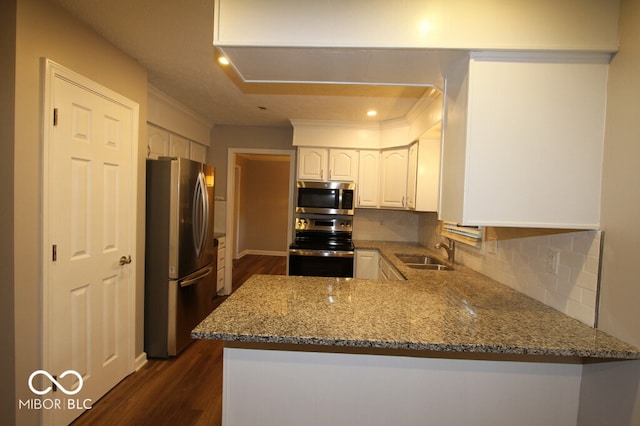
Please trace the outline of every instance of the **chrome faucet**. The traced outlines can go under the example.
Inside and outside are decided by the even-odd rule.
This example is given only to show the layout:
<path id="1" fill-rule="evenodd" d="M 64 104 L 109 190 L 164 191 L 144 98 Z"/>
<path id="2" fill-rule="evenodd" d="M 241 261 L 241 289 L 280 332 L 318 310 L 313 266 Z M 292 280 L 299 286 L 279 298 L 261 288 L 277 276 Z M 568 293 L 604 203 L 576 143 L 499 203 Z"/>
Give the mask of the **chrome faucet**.
<path id="1" fill-rule="evenodd" d="M 436 244 L 435 247 L 437 249 L 444 248 L 447 253 L 448 259 L 451 263 L 455 263 L 455 241 L 454 241 L 449 238 L 447 238 L 448 244 L 442 241 Z"/>

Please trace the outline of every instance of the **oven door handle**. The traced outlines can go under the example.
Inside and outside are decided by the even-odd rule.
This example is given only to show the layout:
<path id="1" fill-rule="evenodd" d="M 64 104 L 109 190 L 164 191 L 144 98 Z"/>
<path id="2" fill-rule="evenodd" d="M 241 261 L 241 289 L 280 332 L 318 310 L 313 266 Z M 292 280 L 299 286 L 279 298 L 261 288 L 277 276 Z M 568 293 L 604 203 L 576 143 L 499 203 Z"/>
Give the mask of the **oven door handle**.
<path id="1" fill-rule="evenodd" d="M 305 256 L 328 257 L 354 257 L 354 251 L 323 250 L 299 249 L 290 249 L 289 251 L 290 255 Z"/>

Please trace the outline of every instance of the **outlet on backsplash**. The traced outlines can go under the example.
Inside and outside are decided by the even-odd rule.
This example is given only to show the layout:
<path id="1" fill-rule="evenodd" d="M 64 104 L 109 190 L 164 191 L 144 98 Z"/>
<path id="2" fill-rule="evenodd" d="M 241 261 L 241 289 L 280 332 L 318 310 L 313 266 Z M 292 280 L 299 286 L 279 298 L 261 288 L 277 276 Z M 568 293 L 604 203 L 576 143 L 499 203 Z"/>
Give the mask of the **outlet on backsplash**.
<path id="1" fill-rule="evenodd" d="M 485 243 L 486 254 L 497 255 L 498 253 L 498 240 L 494 238 L 486 240 Z"/>
<path id="2" fill-rule="evenodd" d="M 558 249 L 549 248 L 547 254 L 547 272 L 558 276 L 558 272 L 560 257 L 560 253 Z"/>

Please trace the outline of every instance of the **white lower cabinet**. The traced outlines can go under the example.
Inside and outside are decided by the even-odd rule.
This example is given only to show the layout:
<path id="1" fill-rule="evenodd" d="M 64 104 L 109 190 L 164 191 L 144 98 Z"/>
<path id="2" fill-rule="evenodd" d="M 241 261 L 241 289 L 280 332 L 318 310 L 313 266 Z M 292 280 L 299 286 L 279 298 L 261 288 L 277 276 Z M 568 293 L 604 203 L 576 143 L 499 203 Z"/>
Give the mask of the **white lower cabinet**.
<path id="1" fill-rule="evenodd" d="M 364 249 L 357 249 L 355 255 L 354 278 L 389 280 L 404 280 L 405 278 L 395 267 L 382 256 L 378 250 Z"/>
<path id="2" fill-rule="evenodd" d="M 310 425 L 361 425 L 374 426 L 401 425 L 466 425 L 483 426 L 506 425 L 577 425 L 582 364 L 434 358 L 416 356 L 374 355 L 359 353 L 341 353 L 246 349 L 235 347 L 224 347 L 223 425 L 246 425 L 279 426 L 305 423 L 300 420 L 312 417 Z"/>
<path id="3" fill-rule="evenodd" d="M 216 288 L 217 292 L 224 290 L 225 278 L 225 265 L 226 243 L 226 236 L 221 236 L 217 238 L 218 242 L 217 263 L 217 283 Z"/>
<path id="4" fill-rule="evenodd" d="M 378 250 L 356 250 L 356 254 L 354 268 L 354 278 L 373 279 L 378 279 L 378 262 L 379 254 Z"/>
<path id="5" fill-rule="evenodd" d="M 405 277 L 389 262 L 382 256 L 379 256 L 378 263 L 378 279 L 387 280 L 405 280 Z"/>

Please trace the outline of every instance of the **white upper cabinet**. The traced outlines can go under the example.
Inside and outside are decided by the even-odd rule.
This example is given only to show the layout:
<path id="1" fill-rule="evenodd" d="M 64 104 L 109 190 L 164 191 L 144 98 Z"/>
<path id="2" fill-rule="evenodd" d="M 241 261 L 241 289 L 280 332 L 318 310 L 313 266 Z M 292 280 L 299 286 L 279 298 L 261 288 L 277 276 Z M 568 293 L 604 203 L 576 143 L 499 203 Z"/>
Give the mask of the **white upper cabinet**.
<path id="1" fill-rule="evenodd" d="M 380 152 L 377 150 L 361 150 L 359 153 L 359 166 L 358 179 L 356 187 L 357 198 L 356 201 L 356 207 L 365 207 L 374 208 L 379 206 L 379 164 Z"/>
<path id="2" fill-rule="evenodd" d="M 207 120 L 177 101 L 152 86 L 148 86 L 147 126 L 148 136 L 147 158 L 157 158 L 163 156 L 181 157 L 201 162 L 206 162 L 206 154 L 207 148 L 210 144 L 209 135 L 211 127 Z"/>
<path id="3" fill-rule="evenodd" d="M 298 180 L 331 181 L 339 181 L 352 182 L 356 181 L 358 172 L 358 151 L 347 149 L 333 149 L 300 147 L 298 150 Z"/>
<path id="4" fill-rule="evenodd" d="M 394 208 L 407 208 L 407 192 L 408 148 L 397 149 L 383 150 L 380 157 L 380 206 Z"/>
<path id="5" fill-rule="evenodd" d="M 440 182 L 440 161 L 441 143 L 440 139 L 421 139 L 409 147 L 409 167 L 407 187 L 407 200 L 408 208 L 418 211 L 433 212 L 438 210 L 438 206 Z"/>
<path id="6" fill-rule="evenodd" d="M 406 204 L 409 209 L 415 209 L 416 205 L 417 180 L 418 162 L 418 143 L 416 142 L 409 146 L 408 160 L 407 183 L 407 200 Z"/>
<path id="7" fill-rule="evenodd" d="M 359 161 L 358 151 L 354 150 L 336 149 L 330 149 L 329 154 L 329 180 L 334 181 L 343 181 L 354 182 L 357 180 L 358 172 L 358 159 Z"/>
<path id="8" fill-rule="evenodd" d="M 324 148 L 298 148 L 298 180 L 310 180 L 321 181 L 326 180 L 328 173 L 328 150 Z"/>
<path id="9" fill-rule="evenodd" d="M 469 67 L 450 74 L 448 84 L 446 120 L 444 131 L 440 219 L 468 225 L 475 225 L 589 229 L 598 227 L 600 220 L 600 201 L 608 55 L 581 55 L 564 61 L 557 58 L 494 58 L 482 56 L 471 59 Z"/>
<path id="10" fill-rule="evenodd" d="M 147 150 L 147 157 L 154 159 L 164 156 L 182 157 L 201 162 L 206 162 L 206 146 L 197 143 L 163 129 L 152 124 L 147 124 L 148 141 Z"/>
<path id="11" fill-rule="evenodd" d="M 203 163 L 206 163 L 206 153 L 207 147 L 203 145 L 194 142 L 190 142 L 190 159 L 196 161 Z"/>
<path id="12" fill-rule="evenodd" d="M 147 151 L 147 157 L 149 158 L 156 159 L 161 156 L 167 156 L 169 152 L 169 143 L 170 133 L 166 130 L 150 124 L 147 124 L 147 131 L 148 140 Z"/>
<path id="13" fill-rule="evenodd" d="M 190 141 L 183 137 L 171 133 L 170 138 L 169 151 L 169 155 L 173 157 L 180 157 L 190 159 Z"/>

